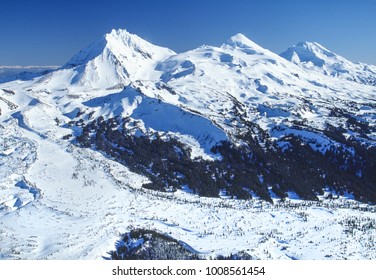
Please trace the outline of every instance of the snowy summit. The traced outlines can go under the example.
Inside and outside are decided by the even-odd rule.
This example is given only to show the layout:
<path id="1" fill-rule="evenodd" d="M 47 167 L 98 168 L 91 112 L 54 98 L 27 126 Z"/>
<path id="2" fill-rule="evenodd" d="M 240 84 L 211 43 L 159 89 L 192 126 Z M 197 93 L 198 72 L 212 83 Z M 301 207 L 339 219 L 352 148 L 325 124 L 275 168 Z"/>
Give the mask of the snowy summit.
<path id="1" fill-rule="evenodd" d="M 171 50 L 162 47 L 156 46 L 125 30 L 114 30 L 96 42 L 83 49 L 57 71 L 42 79 L 43 85 L 51 85 L 51 87 L 62 87 L 66 85 L 79 87 L 83 88 L 87 87 L 103 89 L 109 86 L 128 84 L 130 81 L 138 79 L 153 79 L 157 75 L 154 70 L 156 63 L 167 58 L 175 53 Z"/>
<path id="2" fill-rule="evenodd" d="M 367 65 L 362 63 L 353 63 L 339 55 L 334 53 L 317 43 L 313 42 L 301 42 L 289 48 L 284 52 L 279 54 L 284 58 L 294 63 L 302 66 L 305 68 L 314 68 L 324 74 L 329 76 L 333 76 L 355 81 L 364 84 L 376 85 L 376 66 Z"/>

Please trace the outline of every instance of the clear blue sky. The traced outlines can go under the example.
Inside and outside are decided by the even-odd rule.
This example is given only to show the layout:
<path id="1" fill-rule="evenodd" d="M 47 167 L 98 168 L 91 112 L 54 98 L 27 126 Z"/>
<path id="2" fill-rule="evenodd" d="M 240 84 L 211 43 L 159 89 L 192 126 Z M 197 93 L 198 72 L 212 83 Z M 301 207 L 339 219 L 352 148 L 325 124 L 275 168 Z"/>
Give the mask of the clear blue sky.
<path id="1" fill-rule="evenodd" d="M 335 1 L 325 0 L 151 0 L 9 0 L 0 0 L 0 65 L 62 65 L 77 52 L 113 29 L 124 28 L 155 44 L 168 47 L 177 52 L 189 50 L 204 44 L 219 46 L 235 33 L 242 33 L 258 44 L 277 53 L 284 51 L 288 47 L 300 41 L 316 41 L 333 51 L 353 61 L 359 61 L 376 65 L 376 0 L 342 0 Z"/>

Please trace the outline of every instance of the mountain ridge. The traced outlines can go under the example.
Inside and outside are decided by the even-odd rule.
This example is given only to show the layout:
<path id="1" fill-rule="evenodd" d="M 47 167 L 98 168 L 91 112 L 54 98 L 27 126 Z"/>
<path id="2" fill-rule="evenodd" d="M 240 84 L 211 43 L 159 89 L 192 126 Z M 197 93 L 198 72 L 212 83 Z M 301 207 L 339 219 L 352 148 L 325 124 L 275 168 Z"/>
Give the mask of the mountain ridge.
<path id="1" fill-rule="evenodd" d="M 310 69 L 321 72 L 324 75 L 336 77 L 360 83 L 375 86 L 376 84 L 376 66 L 370 65 L 363 63 L 354 63 L 335 53 L 330 51 L 318 43 L 314 42 L 309 42 L 301 42 L 289 48 L 280 54 L 280 56 L 306 69 Z"/>
<path id="2" fill-rule="evenodd" d="M 154 60 L 152 54 L 162 50 L 125 31 L 114 31 L 104 36 L 105 48 L 98 56 L 95 47 L 86 49 L 90 53 L 83 52 L 74 61 L 82 61 L 82 65 L 76 65 L 73 69 L 85 68 L 94 71 L 97 60 L 107 65 L 107 73 L 95 72 L 103 83 L 93 88 L 93 77 L 86 72 L 78 77 L 82 88 L 90 93 L 82 103 L 70 102 L 63 112 L 72 116 L 71 112 L 84 111 L 80 116 L 84 123 L 79 125 L 76 118 L 72 117 L 74 125 L 82 128 L 78 141 L 85 147 L 100 147 L 102 151 L 121 158 L 127 167 L 135 164 L 133 160 L 119 150 L 107 147 L 106 141 L 117 147 L 122 144 L 110 139 L 114 136 L 97 130 L 101 127 L 114 126 L 124 133 L 122 142 L 129 141 L 130 134 L 150 138 L 151 143 L 162 145 L 151 135 L 164 135 L 162 141 L 179 141 L 187 146 L 195 155 L 200 154 L 208 169 L 218 169 L 220 174 L 212 175 L 212 183 L 208 177 L 205 184 L 213 189 L 202 189 L 192 180 L 181 170 L 182 178 L 174 180 L 175 166 L 170 166 L 162 180 L 155 175 L 163 172 L 157 167 L 161 165 L 157 156 L 144 159 L 142 154 L 136 154 L 142 164 L 142 174 L 149 177 L 156 189 L 163 190 L 171 186 L 175 189 L 187 184 L 197 193 L 210 196 L 224 188 L 230 195 L 247 198 L 247 180 L 252 183 L 257 195 L 270 200 L 268 184 L 282 199 L 290 189 L 299 193 L 300 197 L 312 199 L 327 186 L 342 192 L 353 192 L 358 199 L 375 199 L 375 192 L 372 187 L 374 178 L 371 171 L 375 163 L 365 152 L 363 145 L 370 149 L 375 149 L 375 129 L 373 125 L 374 109 L 372 102 L 373 91 L 363 85 L 338 75 L 326 75 L 321 70 L 333 61 L 349 62 L 316 43 L 302 43 L 293 48 L 302 61 L 293 63 L 263 48 L 241 34 L 236 34 L 219 47 L 203 46 L 177 55 L 166 49 Z M 250 161 L 234 170 L 234 179 L 226 178 L 224 166 L 215 166 L 231 159 L 231 153 L 250 153 L 254 150 L 260 150 L 256 160 Z M 307 179 L 299 172 L 289 172 L 280 168 L 288 157 L 294 170 L 301 164 L 309 171 L 314 161 L 319 168 Z M 123 79 L 103 79 L 110 71 L 126 70 Z M 247 166 L 265 178 L 262 183 L 257 182 L 256 176 L 246 177 L 240 174 L 247 171 Z M 195 156 L 186 151 L 186 161 L 189 157 L 195 167 Z M 272 165 L 271 169 L 258 167 L 258 162 Z M 144 145 L 143 150 L 154 150 L 145 143 L 135 141 L 139 145 Z M 328 157 L 335 168 L 331 169 L 326 161 Z M 152 174 L 147 168 L 149 164 L 154 165 Z M 339 157 L 351 159 L 351 164 L 343 160 Z M 62 80 L 57 70 L 55 79 Z M 308 146 L 302 150 L 297 143 Z M 61 85 L 62 94 L 67 85 Z M 92 96 L 94 88 L 99 95 Z M 140 166 L 133 166 L 134 170 L 140 170 Z M 68 86 L 67 91 L 73 93 L 72 88 Z M 173 156 L 166 161 L 176 161 Z M 300 185 L 310 186 L 310 191 Z M 139 124 L 130 125 L 133 121 Z M 95 55 L 90 55 L 91 49 Z"/>
<path id="3" fill-rule="evenodd" d="M 155 46 L 124 30 L 114 30 L 77 54 L 64 67 L 24 83 L 28 98 L 19 102 L 12 96 L 1 97 L 7 107 L 3 109 L 10 112 L 19 107 L 21 112 L 12 115 L 25 127 L 25 115 L 21 110 L 32 111 L 24 102 L 50 104 L 57 107 L 68 129 L 73 129 L 72 141 L 84 147 L 97 149 L 118 160 L 133 170 L 149 178 L 153 182 L 144 186 L 161 190 L 178 189 L 185 185 L 197 194 L 215 196 L 223 192 L 236 197 L 247 198 L 255 194 L 272 202 L 270 189 L 282 199 L 291 191 L 297 192 L 301 198 L 314 199 L 327 187 L 337 192 L 353 193 L 357 199 L 374 201 L 376 196 L 372 185 L 375 179 L 371 170 L 376 164 L 372 158 L 375 147 L 375 106 L 373 102 L 374 87 L 338 76 L 325 75 L 321 70 L 332 59 L 346 61 L 317 43 L 302 42 L 291 49 L 291 56 L 300 54 L 299 61 L 290 61 L 261 47 L 240 33 L 233 36 L 219 47 L 205 45 L 186 52 L 177 54 L 168 49 Z M 194 181 L 176 159 L 170 143 L 175 144 L 182 153 L 179 157 L 198 173 L 213 169 L 211 179 L 203 175 Z M 175 163 L 163 171 L 160 155 L 152 155 L 146 159 L 139 149 L 153 153 L 154 149 L 147 145 L 161 145 L 165 142 L 168 158 L 163 159 Z M 244 162 L 234 162 L 233 176 L 227 177 L 224 162 L 231 166 L 231 153 L 240 154 Z M 136 143 L 130 149 L 139 163 L 124 153 L 122 145 L 131 139 Z M 304 177 L 301 172 L 284 170 L 281 166 L 296 169 L 299 165 L 305 166 L 306 172 L 312 172 L 311 177 Z M 138 141 L 138 137 L 145 137 L 150 143 Z M 115 136 L 107 132 L 115 129 L 119 131 Z M 253 154 L 252 160 L 247 159 L 246 153 Z M 247 169 L 251 170 L 250 177 L 246 176 Z M 182 178 L 173 178 L 179 172 Z M 320 166 L 313 172 L 313 166 Z M 43 97 L 43 91 L 49 95 Z"/>
<path id="4" fill-rule="evenodd" d="M 82 259 L 167 257 L 192 256 L 207 259 L 217 259 L 226 256 L 264 259 L 375 259 L 376 163 L 376 87 L 349 79 L 345 76 L 324 75 L 321 68 L 292 62 L 261 47 L 239 34 L 220 46 L 203 46 L 178 54 L 142 41 L 131 43 L 135 37 L 116 29 L 73 58 L 69 64 L 45 75 L 0 83 L 0 213 L 1 259 Z"/>
<path id="5" fill-rule="evenodd" d="M 88 80 L 99 80 L 101 75 L 102 79 L 107 81 L 97 82 L 98 87 L 103 89 L 105 84 L 109 87 L 119 84 L 126 84 L 130 82 L 129 76 L 134 76 L 132 80 L 140 80 L 144 76 L 144 80 L 157 80 L 159 76 L 155 73 L 151 76 L 146 73 L 152 73 L 156 65 L 177 54 L 169 49 L 153 45 L 136 35 L 130 33 L 124 29 L 113 29 L 110 33 L 106 34 L 101 38 L 80 51 L 57 70 L 67 70 L 76 68 L 75 73 L 66 73 L 67 77 L 65 84 L 73 85 L 92 84 L 84 79 L 86 75 Z M 376 85 L 376 66 L 370 65 L 363 63 L 354 63 L 327 49 L 317 42 L 302 41 L 282 52 L 280 56 L 296 65 L 307 70 L 314 70 L 328 76 L 339 77 L 347 80 L 370 85 Z M 241 50 L 249 55 L 258 53 L 270 55 L 276 57 L 276 54 L 262 47 L 251 40 L 241 33 L 237 33 L 231 37 L 226 41 L 220 47 L 225 49 L 232 48 Z M 99 73 L 90 68 L 106 68 L 111 72 L 115 67 L 116 71 L 111 74 Z M 139 70 L 146 67 L 149 68 L 145 71 Z M 86 69 L 77 69 L 79 66 Z M 87 63 L 91 63 L 89 68 Z M 213 48 L 211 45 L 206 47 Z M 46 84 L 46 80 L 42 83 Z"/>

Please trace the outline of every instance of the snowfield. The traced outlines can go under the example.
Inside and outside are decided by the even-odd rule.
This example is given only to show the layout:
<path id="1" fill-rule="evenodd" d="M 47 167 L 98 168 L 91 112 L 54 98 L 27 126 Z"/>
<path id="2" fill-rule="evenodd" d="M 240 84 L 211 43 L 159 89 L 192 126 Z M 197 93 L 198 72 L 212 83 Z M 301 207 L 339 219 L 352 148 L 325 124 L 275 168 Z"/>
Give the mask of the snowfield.
<path id="1" fill-rule="evenodd" d="M 82 149 L 58 139 L 67 132 L 51 121 L 40 123 L 45 117 L 57 115 L 56 108 L 39 104 L 24 114 L 24 127 L 15 121 L 3 122 L 1 129 L 1 189 L 0 235 L 1 239 L 0 256 L 4 259 L 100 259 L 108 257 L 107 252 L 115 249 L 115 242 L 120 239 L 120 234 L 126 232 L 131 228 L 141 228 L 154 229 L 189 244 L 195 251 L 208 256 L 227 255 L 241 251 L 246 251 L 255 258 L 266 259 L 374 259 L 376 255 L 374 244 L 376 240 L 376 208 L 342 197 L 335 200 L 326 200 L 315 202 L 288 199 L 285 203 L 273 205 L 257 199 L 246 201 L 216 198 L 204 198 L 180 191 L 173 193 L 162 193 L 141 189 L 141 185 L 147 180 L 99 153 L 88 149 Z M 39 125 L 27 126 L 27 122 Z"/>
<path id="2" fill-rule="evenodd" d="M 153 229 L 189 245 L 195 253 L 207 258 L 244 251 L 256 259 L 376 259 L 376 205 L 357 202 L 352 196 L 327 192 L 317 201 L 302 200 L 292 191 L 284 201 L 272 194 L 273 204 L 257 198 L 242 200 L 224 196 L 217 198 L 201 197 L 191 193 L 188 187 L 172 192 L 160 192 L 141 188 L 150 179 L 135 172 L 94 148 L 81 148 L 71 139 L 80 133 L 79 126 L 68 126 L 69 122 L 81 118 L 86 122 L 101 116 L 107 119 L 116 116 L 128 117 L 136 124 L 133 128 L 135 136 L 157 133 L 180 140 L 192 149 L 191 157 L 211 160 L 220 157 L 209 150 L 215 143 L 232 138 L 235 133 L 244 128 L 242 116 L 270 132 L 272 137 L 277 140 L 290 133 L 300 136 L 310 142 L 313 149 L 323 152 L 332 142 L 326 137 L 313 131 L 297 130 L 288 125 L 294 121 L 303 119 L 313 128 L 319 130 L 328 122 L 335 126 L 341 121 L 329 115 L 330 105 L 348 109 L 358 118 L 375 127 L 375 87 L 363 81 L 359 83 L 346 79 L 336 80 L 332 77 L 306 64 L 310 56 L 296 58 L 299 53 L 292 54 L 293 63 L 262 48 L 240 34 L 236 35 L 220 47 L 204 46 L 183 54 L 176 54 L 168 49 L 154 46 L 133 34 L 120 30 L 112 32 L 75 56 L 64 66 L 45 75 L 22 81 L 17 79 L 0 84 L 0 259 L 106 259 L 123 234 L 135 228 Z M 354 135 L 371 146 L 375 145 L 376 133 L 368 130 L 365 135 L 348 130 L 348 134 Z M 239 104 L 241 111 L 234 114 L 234 104 Z M 357 78 L 361 69 L 357 66 Z M 289 145 L 281 141 L 279 145 Z"/>

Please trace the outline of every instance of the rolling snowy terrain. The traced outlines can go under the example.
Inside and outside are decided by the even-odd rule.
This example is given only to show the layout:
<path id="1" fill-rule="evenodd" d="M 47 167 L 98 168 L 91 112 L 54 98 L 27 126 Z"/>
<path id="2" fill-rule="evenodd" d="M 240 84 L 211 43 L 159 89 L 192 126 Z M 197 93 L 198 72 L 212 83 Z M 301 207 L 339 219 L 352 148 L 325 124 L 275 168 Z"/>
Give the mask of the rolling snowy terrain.
<path id="1" fill-rule="evenodd" d="M 376 259 L 376 223 L 376 66 L 353 63 L 315 43 L 304 42 L 290 48 L 279 56 L 253 42 L 241 34 L 236 34 L 219 47 L 205 45 L 184 53 L 177 54 L 171 50 L 154 45 L 124 30 L 114 30 L 81 51 L 62 67 L 34 75 L 1 80 L 0 87 L 0 259 L 97 259 L 110 258 L 112 252 L 125 242 L 124 235 L 136 229 L 149 230 L 170 237 L 191 253 L 203 258 L 246 254 L 255 259 Z M 136 238 L 127 245 L 141 243 Z"/>

